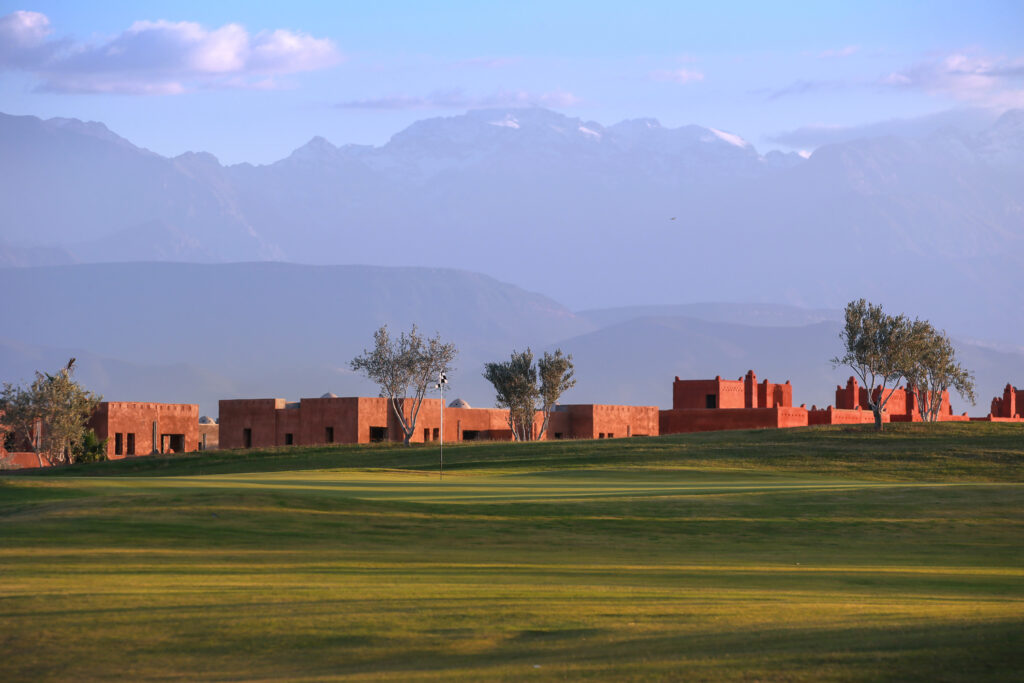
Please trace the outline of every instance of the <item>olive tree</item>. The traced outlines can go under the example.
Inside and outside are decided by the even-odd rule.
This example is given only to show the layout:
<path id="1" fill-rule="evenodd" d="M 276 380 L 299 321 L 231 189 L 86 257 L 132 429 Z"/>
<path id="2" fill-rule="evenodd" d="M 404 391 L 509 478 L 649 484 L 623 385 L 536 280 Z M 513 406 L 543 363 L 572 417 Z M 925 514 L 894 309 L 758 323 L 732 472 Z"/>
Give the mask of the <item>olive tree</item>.
<path id="1" fill-rule="evenodd" d="M 75 359 L 71 358 L 67 365 L 55 374 L 36 372 L 34 380 L 26 387 L 5 382 L 0 393 L 0 406 L 6 431 L 14 433 L 15 438 L 30 443 L 40 466 L 45 462 L 51 465 L 76 462 L 85 442 L 88 421 L 102 398 L 86 390 L 72 378 Z"/>
<path id="2" fill-rule="evenodd" d="M 575 385 L 574 368 L 571 355 L 564 355 L 560 348 L 553 353 L 545 352 L 538 362 L 534 364 L 534 355 L 528 347 L 524 352 L 513 351 L 509 361 L 486 363 L 483 375 L 494 387 L 496 392 L 496 404 L 509 410 L 508 422 L 516 441 L 528 441 L 534 438 L 534 424 L 537 411 L 541 411 L 542 421 L 537 437 L 542 439 L 547 430 L 551 413 L 563 393 Z"/>
<path id="3" fill-rule="evenodd" d="M 402 332 L 398 338 L 393 340 L 385 324 L 374 333 L 374 346 L 352 360 L 349 364 L 354 371 L 361 373 L 381 387 L 380 396 L 388 399 L 395 417 L 402 429 L 404 443 L 408 446 L 414 433 L 420 407 L 430 384 L 437 381 L 439 373 L 451 371 L 451 364 L 458 353 L 454 344 L 442 342 L 439 335 L 429 339 L 422 336 L 414 325 L 409 333 Z"/>
<path id="4" fill-rule="evenodd" d="M 885 313 L 880 305 L 871 304 L 864 299 L 849 302 L 845 309 L 845 324 L 839 335 L 844 345 L 844 353 L 831 360 L 834 367 L 845 365 L 850 367 L 867 391 L 868 404 L 873 413 L 876 430 L 883 430 L 882 413 L 900 379 L 906 379 L 906 372 L 912 364 L 915 345 L 913 323 L 903 315 L 891 316 Z"/>
<path id="5" fill-rule="evenodd" d="M 923 421 L 936 421 L 942 409 L 943 394 L 952 388 L 963 398 L 974 404 L 975 400 L 973 375 L 956 360 L 955 350 L 945 331 L 939 332 L 927 321 L 914 321 L 912 328 L 912 339 L 913 349 L 909 366 L 904 370 L 909 390 L 914 392 Z"/>

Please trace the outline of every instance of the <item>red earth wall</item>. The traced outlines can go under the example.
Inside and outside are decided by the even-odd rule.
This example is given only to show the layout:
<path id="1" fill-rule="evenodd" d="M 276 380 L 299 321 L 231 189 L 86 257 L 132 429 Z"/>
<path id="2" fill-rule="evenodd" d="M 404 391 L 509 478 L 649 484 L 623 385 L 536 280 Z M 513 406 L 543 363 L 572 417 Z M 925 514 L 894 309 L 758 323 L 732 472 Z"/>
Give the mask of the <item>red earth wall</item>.
<path id="1" fill-rule="evenodd" d="M 788 380 L 785 384 L 774 384 L 765 380 L 758 385 L 755 372 L 751 369 L 746 375 L 735 381 L 724 380 L 719 376 L 712 380 L 681 380 L 677 375 L 673 384 L 673 409 L 718 409 L 792 407 L 792 387 Z"/>
<path id="2" fill-rule="evenodd" d="M 725 430 L 783 428 L 808 426 L 808 410 L 800 407 L 776 407 L 774 408 L 756 408 L 709 410 L 662 410 L 659 414 L 659 429 L 662 434 Z"/>
<path id="3" fill-rule="evenodd" d="M 101 402 L 89 422 L 89 427 L 93 429 L 99 439 L 107 439 L 106 450 L 108 459 L 118 459 L 133 455 L 140 456 L 154 453 L 189 452 L 198 450 L 199 440 L 198 405 L 130 402 Z M 154 423 L 158 437 L 153 441 Z M 120 452 L 118 452 L 118 434 L 120 434 Z M 134 450 L 128 447 L 134 440 Z"/>

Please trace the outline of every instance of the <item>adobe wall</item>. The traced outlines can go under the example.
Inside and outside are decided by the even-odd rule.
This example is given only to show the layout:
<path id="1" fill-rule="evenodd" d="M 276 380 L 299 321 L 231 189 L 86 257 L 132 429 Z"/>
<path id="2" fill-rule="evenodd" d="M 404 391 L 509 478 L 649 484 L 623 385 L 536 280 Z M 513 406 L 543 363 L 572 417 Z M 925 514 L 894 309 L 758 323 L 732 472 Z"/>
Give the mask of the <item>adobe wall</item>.
<path id="1" fill-rule="evenodd" d="M 829 406 L 824 409 L 811 408 L 808 412 L 808 425 L 837 425 L 860 424 L 874 424 L 874 413 L 869 410 L 864 410 L 859 407 L 852 409 L 836 408 Z M 889 423 L 889 416 L 886 412 L 882 414 L 882 423 Z"/>
<path id="2" fill-rule="evenodd" d="M 198 404 L 180 404 L 125 402 L 101 402 L 87 424 L 93 429 L 99 439 L 107 439 L 106 454 L 109 459 L 118 459 L 131 455 L 149 455 L 155 452 L 190 452 L 198 450 L 199 441 Z M 169 435 L 182 435 L 183 443 L 176 447 Z M 118 434 L 121 435 L 121 452 L 117 453 Z M 154 422 L 156 426 L 156 442 L 153 438 Z M 134 449 L 129 447 L 134 440 Z"/>
<path id="3" fill-rule="evenodd" d="M 293 408 L 286 407 L 278 413 L 281 423 L 277 445 L 285 445 L 284 433 L 288 430 L 293 430 L 293 445 L 315 445 L 331 443 L 359 443 L 359 417 L 360 399 L 356 397 L 330 397 L 326 398 L 304 398 Z"/>
<path id="4" fill-rule="evenodd" d="M 44 458 L 41 459 L 33 452 L 25 452 L 21 451 L 13 452 L 9 452 L 5 450 L 0 445 L 0 456 L 4 461 L 5 466 L 11 469 L 24 469 L 29 468 L 48 467 L 52 465 Z"/>
<path id="5" fill-rule="evenodd" d="M 673 409 L 726 409 L 772 407 L 792 407 L 792 386 L 788 380 L 783 384 L 776 384 L 765 380 L 758 385 L 755 372 L 751 369 L 746 375 L 735 381 L 725 380 L 718 376 L 713 380 L 681 380 L 677 375 L 673 383 Z"/>
<path id="6" fill-rule="evenodd" d="M 773 408 L 754 408 L 711 410 L 663 410 L 659 412 L 659 426 L 660 434 L 666 434 L 724 430 L 786 428 L 804 426 L 808 426 L 808 410 L 800 407 L 777 407 Z"/>
<path id="7" fill-rule="evenodd" d="M 508 411 L 504 409 L 490 408 L 458 408 L 444 407 L 444 442 L 451 443 L 462 441 L 465 437 L 465 431 L 474 432 L 478 440 L 512 440 L 512 432 L 508 425 Z M 441 399 L 428 399 L 421 405 L 412 442 L 419 443 L 435 441 L 435 433 L 440 437 Z M 397 419 L 392 415 L 395 425 L 395 440 L 401 440 L 402 436 L 401 428 L 397 424 Z M 539 417 L 535 419 L 534 433 L 538 432 L 542 421 Z M 410 414 L 407 408 L 405 415 Z"/>
<path id="8" fill-rule="evenodd" d="M 200 450 L 214 450 L 219 448 L 219 425 L 215 423 L 211 424 L 201 424 L 199 426 L 199 446 Z"/>
<path id="9" fill-rule="evenodd" d="M 920 422 L 922 419 L 916 396 L 913 392 L 901 387 L 886 390 L 885 394 L 888 398 L 883 411 L 894 422 Z M 851 376 L 848 380 L 846 387 L 836 386 L 836 407 L 843 409 L 854 409 L 858 407 L 866 411 L 870 411 L 867 388 L 859 387 L 856 378 Z M 942 402 L 937 419 L 941 421 L 963 421 L 964 415 L 953 415 L 948 391 L 943 391 Z M 876 398 L 882 395 L 881 389 L 876 387 L 873 394 Z"/>
<path id="10" fill-rule="evenodd" d="M 245 447 L 244 436 L 244 429 L 251 429 L 251 448 L 265 448 L 275 446 L 277 437 L 277 409 L 284 409 L 285 399 L 235 399 L 219 401 L 220 449 L 236 449 Z"/>
<path id="11" fill-rule="evenodd" d="M 1024 416 L 1024 389 L 1018 389 L 1007 382 L 1002 396 L 993 398 L 991 404 L 990 416 L 997 418 L 1012 419 Z"/>
<path id="12" fill-rule="evenodd" d="M 636 436 L 656 436 L 660 433 L 659 420 L 659 409 L 655 406 L 636 406 L 589 404 L 569 404 L 560 406 L 552 412 L 546 439 L 568 438 L 578 439 L 622 438 Z"/>

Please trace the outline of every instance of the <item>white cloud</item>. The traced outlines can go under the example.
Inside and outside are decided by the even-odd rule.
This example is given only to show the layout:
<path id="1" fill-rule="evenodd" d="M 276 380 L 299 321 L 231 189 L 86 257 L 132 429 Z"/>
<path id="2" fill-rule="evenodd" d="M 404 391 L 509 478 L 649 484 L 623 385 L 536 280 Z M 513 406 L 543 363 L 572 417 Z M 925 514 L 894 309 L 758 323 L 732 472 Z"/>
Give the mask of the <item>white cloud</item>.
<path id="1" fill-rule="evenodd" d="M 560 91 L 544 93 L 533 93 L 525 91 L 502 90 L 488 96 L 472 96 L 459 89 L 453 89 L 433 92 L 425 96 L 395 95 L 364 99 L 345 101 L 335 105 L 340 108 L 349 109 L 401 110 L 408 109 L 463 109 L 525 107 L 571 107 L 580 103 L 580 99 L 571 93 Z"/>
<path id="2" fill-rule="evenodd" d="M 50 40 L 50 22 L 44 14 L 16 12 L 0 18 L 0 65 L 32 71 L 40 80 L 40 90 L 70 93 L 174 94 L 201 89 L 253 87 L 265 88 L 274 84 L 272 77 L 323 68 L 340 62 L 341 56 L 332 41 L 297 32 L 281 29 L 250 34 L 242 25 L 230 23 L 213 30 L 194 22 L 137 21 L 116 36 L 94 43 L 72 43 Z"/>
<path id="3" fill-rule="evenodd" d="M 968 104 L 1000 108 L 1024 107 L 1024 58 L 994 57 L 956 53 L 933 61 L 920 63 L 904 70 L 893 72 L 880 79 L 880 84 L 889 87 L 921 90 L 933 95 L 946 96 Z"/>
<path id="4" fill-rule="evenodd" d="M 52 32 L 49 20 L 44 14 L 18 10 L 0 18 L 0 68 L 15 68 L 40 62 L 48 58 L 52 50 L 49 44 L 48 38 Z"/>
<path id="5" fill-rule="evenodd" d="M 650 74 L 651 78 L 658 81 L 672 82 L 679 84 L 686 84 L 696 82 L 700 82 L 704 80 L 704 74 L 696 70 L 683 68 L 668 70 L 656 70 Z"/>

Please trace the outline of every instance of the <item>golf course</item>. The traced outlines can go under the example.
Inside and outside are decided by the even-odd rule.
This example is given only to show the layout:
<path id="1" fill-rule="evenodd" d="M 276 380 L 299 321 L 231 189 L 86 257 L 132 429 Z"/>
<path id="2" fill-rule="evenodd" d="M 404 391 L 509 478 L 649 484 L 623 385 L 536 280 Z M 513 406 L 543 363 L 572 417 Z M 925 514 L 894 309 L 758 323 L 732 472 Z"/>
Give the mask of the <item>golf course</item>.
<path id="1" fill-rule="evenodd" d="M 199 680 L 848 680 L 1004 681 L 1024 678 L 1024 424 L 946 423 L 842 427 L 726 432 L 615 440 L 446 444 L 441 475 L 436 444 L 300 447 L 138 458 L 46 470 L 0 472 L 0 681 Z"/>

